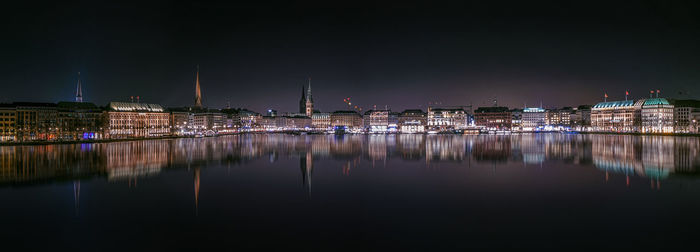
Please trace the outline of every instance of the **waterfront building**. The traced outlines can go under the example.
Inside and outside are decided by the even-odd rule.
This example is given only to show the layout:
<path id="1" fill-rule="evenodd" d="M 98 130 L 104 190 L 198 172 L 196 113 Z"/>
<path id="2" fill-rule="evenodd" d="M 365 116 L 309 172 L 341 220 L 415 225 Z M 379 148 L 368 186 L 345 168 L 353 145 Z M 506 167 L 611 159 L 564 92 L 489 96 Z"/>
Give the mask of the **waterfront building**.
<path id="1" fill-rule="evenodd" d="M 570 122 L 572 129 L 579 130 L 583 131 L 588 129 L 591 125 L 591 105 L 581 105 L 576 108 L 574 108 L 570 116 Z"/>
<path id="2" fill-rule="evenodd" d="M 361 129 L 363 125 L 363 119 L 360 114 L 355 111 L 336 111 L 331 114 L 330 118 L 331 122 L 331 127 L 345 127 L 349 130 L 357 131 Z"/>
<path id="3" fill-rule="evenodd" d="M 698 124 L 700 124 L 700 101 L 696 100 L 673 100 L 669 101 L 674 105 L 674 112 L 675 132 L 684 133 L 699 133 Z"/>
<path id="4" fill-rule="evenodd" d="M 225 108 L 227 109 L 222 109 L 221 112 L 223 115 L 224 131 L 229 132 L 236 132 L 241 125 L 240 110 L 238 109 Z"/>
<path id="5" fill-rule="evenodd" d="M 521 109 L 512 109 L 511 111 L 510 109 L 511 117 L 511 129 L 514 130 L 522 130 L 522 118 L 523 110 Z"/>
<path id="6" fill-rule="evenodd" d="M 316 129 L 329 129 L 331 125 L 331 115 L 332 114 L 328 113 L 314 112 L 316 113 L 313 113 L 311 118 L 312 122 L 312 127 Z"/>
<path id="7" fill-rule="evenodd" d="M 390 110 L 388 117 L 388 132 L 396 133 L 398 130 L 398 121 L 399 113 L 397 112 L 391 112 Z"/>
<path id="8" fill-rule="evenodd" d="M 428 128 L 441 131 L 449 130 L 464 129 L 467 125 L 467 114 L 463 107 L 439 108 L 429 107 L 427 114 Z"/>
<path id="9" fill-rule="evenodd" d="M 262 116 L 259 113 L 245 109 L 241 109 L 239 112 L 240 123 L 241 127 L 248 130 L 255 129 L 259 126 L 258 122 L 262 120 Z"/>
<path id="10" fill-rule="evenodd" d="M 650 99 L 645 99 L 641 107 L 641 131 L 644 133 L 672 133 L 674 128 L 674 105 L 670 104 L 665 98 L 648 98 Z"/>
<path id="11" fill-rule="evenodd" d="M 15 129 L 16 119 L 16 107 L 11 104 L 0 104 L 0 142 L 16 141 L 16 133 Z"/>
<path id="12" fill-rule="evenodd" d="M 401 133 L 420 133 L 425 132 L 425 128 L 427 124 L 427 118 L 426 113 L 421 110 L 405 110 L 399 114 L 398 119 L 398 128 Z"/>
<path id="13" fill-rule="evenodd" d="M 509 130 L 512 126 L 512 115 L 510 110 L 506 107 L 478 107 L 474 112 L 475 122 L 476 126 L 481 126 L 487 129 L 505 129 Z"/>
<path id="14" fill-rule="evenodd" d="M 170 113 L 170 117 L 171 133 L 174 135 L 187 135 L 190 131 L 188 127 L 191 120 L 191 114 L 185 110 L 171 109 Z"/>
<path id="15" fill-rule="evenodd" d="M 571 115 L 574 110 L 570 107 L 563 107 L 565 108 L 546 110 L 546 125 L 554 127 L 571 127 Z"/>
<path id="16" fill-rule="evenodd" d="M 302 95 L 299 104 L 299 113 L 303 113 L 308 117 L 312 117 L 313 111 L 314 113 L 313 106 L 313 99 L 311 89 L 311 79 L 309 78 L 308 88 L 305 92 L 303 85 L 302 88 Z"/>
<path id="17" fill-rule="evenodd" d="M 522 131 L 535 131 L 542 130 L 546 124 L 546 113 L 545 109 L 541 108 L 524 108 L 522 115 Z"/>
<path id="18" fill-rule="evenodd" d="M 104 113 L 107 125 L 105 134 L 105 138 L 113 139 L 134 138 L 163 137 L 170 134 L 170 116 L 160 105 L 154 104 L 127 102 L 110 102 L 107 109 Z"/>
<path id="19" fill-rule="evenodd" d="M 198 133 L 203 132 L 215 133 L 222 129 L 224 125 L 224 114 L 214 110 L 205 110 L 205 111 L 194 113 L 192 115 L 191 129 Z"/>
<path id="20" fill-rule="evenodd" d="M 58 134 L 57 136 L 58 140 L 86 140 L 101 139 L 103 132 L 103 122 L 102 109 L 96 106 L 95 104 L 87 102 L 60 102 L 57 104 L 58 120 Z"/>
<path id="21" fill-rule="evenodd" d="M 260 119 L 259 124 L 262 129 L 266 131 L 274 131 L 278 130 L 280 126 L 277 122 L 277 121 L 282 118 L 275 116 L 271 116 L 267 115 L 269 116 L 262 116 Z"/>
<path id="22" fill-rule="evenodd" d="M 365 127 L 369 133 L 386 133 L 388 130 L 388 121 L 390 110 L 369 110 L 365 112 L 363 119 L 365 124 Z"/>
<path id="23" fill-rule="evenodd" d="M 291 116 L 289 117 L 285 117 L 285 122 L 284 126 L 285 130 L 305 130 L 312 127 L 312 120 L 310 117 L 304 116 Z"/>
<path id="24" fill-rule="evenodd" d="M 55 140 L 59 130 L 57 126 L 58 120 L 57 104 L 53 103 L 18 102 L 17 102 L 12 104 L 16 107 L 16 118 L 15 129 L 17 141 L 40 141 Z"/>
<path id="25" fill-rule="evenodd" d="M 627 100 L 625 101 L 620 101 L 602 102 L 593 106 L 591 110 L 591 129 L 595 131 L 627 132 L 638 132 L 641 119 L 641 104 L 645 103 L 643 99 L 637 102 L 631 100 Z"/>

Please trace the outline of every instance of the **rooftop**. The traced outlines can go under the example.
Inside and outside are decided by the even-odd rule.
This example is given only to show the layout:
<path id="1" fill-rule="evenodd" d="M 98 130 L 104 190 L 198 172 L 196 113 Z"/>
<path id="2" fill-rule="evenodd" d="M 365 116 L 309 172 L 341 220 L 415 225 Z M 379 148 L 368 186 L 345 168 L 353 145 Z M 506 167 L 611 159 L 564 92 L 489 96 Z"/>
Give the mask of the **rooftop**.
<path id="1" fill-rule="evenodd" d="M 670 103 L 664 98 L 648 98 L 650 99 L 646 99 L 643 105 L 644 106 L 648 106 L 665 105 L 670 105 Z"/>
<path id="2" fill-rule="evenodd" d="M 163 107 L 157 104 L 140 103 L 128 102 L 109 102 L 109 109 L 114 111 L 127 112 L 162 112 L 164 111 Z"/>
<path id="3" fill-rule="evenodd" d="M 632 100 L 628 100 L 626 101 L 620 101 L 602 102 L 597 104 L 592 107 L 595 108 L 610 108 L 627 107 L 633 107 L 635 102 Z"/>
<path id="4" fill-rule="evenodd" d="M 507 112 L 510 110 L 506 107 L 479 107 L 473 112 L 478 113 L 500 113 Z"/>

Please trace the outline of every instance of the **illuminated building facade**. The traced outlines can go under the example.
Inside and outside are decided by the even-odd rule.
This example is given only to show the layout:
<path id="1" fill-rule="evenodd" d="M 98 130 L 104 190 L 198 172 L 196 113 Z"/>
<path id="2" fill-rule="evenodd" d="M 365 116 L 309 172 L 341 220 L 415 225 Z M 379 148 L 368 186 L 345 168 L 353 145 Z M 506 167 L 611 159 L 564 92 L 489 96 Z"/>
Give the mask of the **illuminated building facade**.
<path id="1" fill-rule="evenodd" d="M 174 135 L 185 135 L 189 133 L 188 125 L 190 121 L 190 116 L 192 115 L 188 112 L 184 111 L 172 111 L 171 109 L 170 113 L 170 117 L 171 133 Z"/>
<path id="2" fill-rule="evenodd" d="M 192 117 L 191 125 L 190 129 L 196 132 L 201 132 L 210 131 L 217 132 L 224 127 L 224 116 L 222 113 L 211 111 L 205 111 L 207 112 L 193 113 L 191 119 Z"/>
<path id="3" fill-rule="evenodd" d="M 399 132 L 404 133 L 421 133 L 425 132 L 425 128 L 427 124 L 427 117 L 426 113 L 421 110 L 405 110 L 399 114 L 398 121 Z"/>
<path id="4" fill-rule="evenodd" d="M 284 126 L 286 130 L 305 130 L 312 127 L 312 119 L 308 117 L 304 116 L 291 116 L 289 117 L 284 117 L 285 121 Z"/>
<path id="5" fill-rule="evenodd" d="M 641 118 L 641 104 L 643 104 L 644 100 L 636 102 L 629 100 L 627 101 L 622 101 L 602 102 L 593 106 L 591 110 L 591 129 L 594 131 L 628 132 L 633 132 L 638 131 Z"/>
<path id="6" fill-rule="evenodd" d="M 53 103 L 40 103 L 21 102 L 12 104 L 16 107 L 16 118 L 15 129 L 17 141 L 37 141 L 56 140 L 58 131 L 58 116 L 57 105 Z"/>
<path id="7" fill-rule="evenodd" d="M 165 112 L 163 108 L 157 104 L 153 104 L 126 102 L 110 102 L 108 109 L 105 113 L 105 118 L 107 125 L 105 135 L 106 138 L 114 139 L 135 138 L 161 137 L 171 134 L 169 113 Z"/>
<path id="8" fill-rule="evenodd" d="M 571 114 L 573 113 L 573 109 L 569 107 L 566 107 L 561 109 L 552 109 L 546 111 L 546 125 L 557 127 L 567 127 L 571 126 Z"/>
<path id="9" fill-rule="evenodd" d="M 427 116 L 428 128 L 436 130 L 449 130 L 462 129 L 467 126 L 467 115 L 466 111 L 462 108 L 439 108 L 429 107 L 428 109 Z"/>
<path id="10" fill-rule="evenodd" d="M 591 127 L 591 106 L 587 105 L 581 105 L 574 109 L 574 110 L 570 116 L 570 123 L 572 128 L 578 130 L 585 130 Z"/>
<path id="11" fill-rule="evenodd" d="M 645 99 L 641 107 L 641 131 L 644 133 L 672 133 L 674 128 L 674 105 L 671 105 L 665 98 L 648 98 L 650 99 Z"/>
<path id="12" fill-rule="evenodd" d="M 524 108 L 522 115 L 522 131 L 535 131 L 543 129 L 546 124 L 546 111 L 542 108 Z"/>
<path id="13" fill-rule="evenodd" d="M 244 109 L 243 109 L 238 112 L 240 123 L 240 127 L 248 130 L 255 129 L 259 126 L 259 121 L 263 120 L 262 119 L 262 115 L 256 112 Z"/>
<path id="14" fill-rule="evenodd" d="M 511 129 L 514 130 L 521 130 L 522 128 L 522 118 L 523 110 L 519 109 L 512 109 L 511 111 L 510 109 L 511 117 Z"/>
<path id="15" fill-rule="evenodd" d="M 316 129 L 329 129 L 331 125 L 331 115 L 332 114 L 328 113 L 314 112 L 311 117 L 312 123 L 312 127 Z"/>
<path id="16" fill-rule="evenodd" d="M 268 131 L 274 131 L 279 129 L 277 121 L 280 117 L 272 116 L 262 116 L 260 119 L 259 124 L 262 129 Z"/>
<path id="17" fill-rule="evenodd" d="M 479 107 L 474 111 L 475 123 L 478 126 L 482 126 L 488 129 L 511 129 L 512 125 L 512 115 L 507 107 Z"/>
<path id="18" fill-rule="evenodd" d="M 331 114 L 330 118 L 331 122 L 331 127 L 346 127 L 351 130 L 360 130 L 363 126 L 363 119 L 360 114 L 354 111 L 336 111 Z"/>
<path id="19" fill-rule="evenodd" d="M 674 112 L 675 132 L 684 133 L 699 133 L 698 125 L 700 121 L 700 101 L 694 100 L 675 100 L 671 103 L 674 105 Z"/>
<path id="20" fill-rule="evenodd" d="M 16 115 L 16 107 L 10 104 L 0 104 L 0 142 L 16 141 L 15 131 Z"/>
<path id="21" fill-rule="evenodd" d="M 58 132 L 57 136 L 59 140 L 88 140 L 101 139 L 102 137 L 104 124 L 103 121 L 102 110 L 93 103 L 85 102 L 60 102 L 57 104 L 58 120 Z"/>
<path id="22" fill-rule="evenodd" d="M 365 127 L 369 133 L 385 133 L 388 131 L 389 121 L 389 116 L 390 110 L 369 110 L 365 112 L 363 119 L 365 124 Z"/>

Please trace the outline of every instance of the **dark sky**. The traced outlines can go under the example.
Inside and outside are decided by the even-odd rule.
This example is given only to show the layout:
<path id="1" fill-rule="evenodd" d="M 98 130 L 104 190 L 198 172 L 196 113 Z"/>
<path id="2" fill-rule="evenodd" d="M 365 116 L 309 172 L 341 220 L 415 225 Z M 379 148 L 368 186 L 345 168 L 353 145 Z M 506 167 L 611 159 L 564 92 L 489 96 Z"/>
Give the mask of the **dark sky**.
<path id="1" fill-rule="evenodd" d="M 349 97 L 366 108 L 372 105 L 400 110 L 407 108 L 425 108 L 428 102 L 438 101 L 445 105 L 487 105 L 495 96 L 501 105 L 521 108 L 524 104 L 551 107 L 597 103 L 607 90 L 611 99 L 624 99 L 624 90 L 629 89 L 634 97 L 648 96 L 649 89 L 661 89 L 663 97 L 700 98 L 700 7 L 692 1 L 655 1 L 642 3 L 577 1 L 560 5 L 490 1 L 454 4 L 372 3 L 347 2 L 347 6 L 293 3 L 282 4 L 262 3 L 257 5 L 235 1 L 224 4 L 166 2 L 126 4 L 90 1 L 79 3 L 6 3 L 0 11 L 2 26 L 0 81 L 2 88 L 0 102 L 73 100 L 77 71 L 83 72 L 85 100 L 103 105 L 111 101 L 122 101 L 139 94 L 143 101 L 172 106 L 192 105 L 194 98 L 194 70 L 199 63 L 204 105 L 223 108 L 229 101 L 233 107 L 246 107 L 260 112 L 270 107 L 284 112 L 297 110 L 301 87 L 311 75 L 316 107 L 326 112 L 345 108 L 342 98 Z"/>

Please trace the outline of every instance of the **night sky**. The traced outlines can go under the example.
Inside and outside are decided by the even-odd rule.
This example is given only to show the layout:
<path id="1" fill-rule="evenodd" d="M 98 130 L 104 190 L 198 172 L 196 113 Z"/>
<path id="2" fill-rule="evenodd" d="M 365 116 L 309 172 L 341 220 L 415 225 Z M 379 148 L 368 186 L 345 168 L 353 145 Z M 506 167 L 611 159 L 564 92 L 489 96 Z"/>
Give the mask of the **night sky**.
<path id="1" fill-rule="evenodd" d="M 600 102 L 605 91 L 610 95 L 609 100 L 622 99 L 627 88 L 634 98 L 648 96 L 649 89 L 662 89 L 662 96 L 676 98 L 700 98 L 700 7 L 692 1 L 658 1 L 641 3 L 577 1 L 561 5 L 483 1 L 472 3 L 429 5 L 406 3 L 353 3 L 346 6 L 292 3 L 282 4 L 231 1 L 225 4 L 167 2 L 126 4 L 92 1 L 68 4 L 59 2 L 43 4 L 16 2 L 5 3 L 0 13 L 2 25 L 0 80 L 0 102 L 25 101 L 54 102 L 73 99 L 77 72 L 82 72 L 84 100 L 101 105 L 139 95 L 142 101 L 170 106 L 192 106 L 194 99 L 194 71 L 199 64 L 204 106 L 222 108 L 230 101 L 232 107 L 245 107 L 261 112 L 270 107 L 283 112 L 297 111 L 302 85 L 311 77 L 316 108 L 326 112 L 346 108 L 342 98 L 348 97 L 367 109 L 373 104 L 399 111 L 408 108 L 426 108 L 428 102 L 440 102 L 444 105 L 490 105 L 495 96 L 500 105 L 515 107 L 543 105 L 548 108 Z"/>

